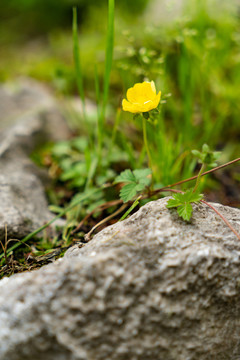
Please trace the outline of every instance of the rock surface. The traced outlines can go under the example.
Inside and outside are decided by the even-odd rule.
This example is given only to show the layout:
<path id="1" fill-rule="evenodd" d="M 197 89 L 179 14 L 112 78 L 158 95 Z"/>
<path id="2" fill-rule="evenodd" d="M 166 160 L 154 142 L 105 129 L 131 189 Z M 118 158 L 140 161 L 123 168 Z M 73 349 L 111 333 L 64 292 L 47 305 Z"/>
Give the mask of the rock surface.
<path id="1" fill-rule="evenodd" d="M 186 16 L 190 17 L 195 10 L 196 12 L 198 0 L 192 2 L 192 6 L 188 6 L 191 4 L 186 0 L 153 0 L 149 2 L 149 3 L 145 12 L 145 19 L 151 27 L 152 25 L 156 25 L 161 27 L 162 25 L 166 26 L 169 24 L 173 23 L 177 20 L 186 20 Z M 202 6 L 206 6 L 209 16 L 215 18 L 216 16 L 216 8 L 217 10 L 217 14 L 226 14 L 230 13 L 234 14 L 238 13 L 239 9 L 239 1 L 237 0 L 226 1 L 216 0 L 207 0 Z"/>
<path id="2" fill-rule="evenodd" d="M 49 140 L 56 140 L 66 138 L 68 131 L 67 126 L 62 116 L 57 108 L 57 105 L 53 98 L 45 88 L 34 81 L 26 80 L 21 80 L 19 83 L 7 84 L 0 87 L 0 200 L 0 238 L 4 237 L 6 223 L 7 225 L 8 238 L 21 238 L 41 226 L 45 222 L 51 219 L 53 215 L 48 210 L 44 188 L 42 184 L 42 180 L 47 178 L 45 173 L 37 168 L 31 161 L 29 157 L 31 153 L 36 147 Z"/>
<path id="3" fill-rule="evenodd" d="M 69 249 L 64 258 L 31 273 L 18 274 L 0 281 L 0 360 L 172 360 L 231 360 L 240 358 L 240 244 L 237 238 L 214 212 L 205 205 L 195 205 L 193 219 L 189 224 L 179 219 L 175 211 L 166 209 L 166 198 L 147 204 L 126 220 L 106 228 L 80 249 L 77 245 Z M 236 229 L 240 231 L 240 210 L 215 204 L 218 210 L 222 212 Z"/>

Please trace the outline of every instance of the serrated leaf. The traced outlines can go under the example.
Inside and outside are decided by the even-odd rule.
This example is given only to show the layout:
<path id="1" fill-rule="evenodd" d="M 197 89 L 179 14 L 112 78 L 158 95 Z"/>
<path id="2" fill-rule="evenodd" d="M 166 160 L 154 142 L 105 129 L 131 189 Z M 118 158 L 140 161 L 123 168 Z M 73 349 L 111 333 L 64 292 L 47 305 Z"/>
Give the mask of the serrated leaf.
<path id="1" fill-rule="evenodd" d="M 184 197 L 184 193 L 177 193 L 173 195 L 173 199 L 170 199 L 168 202 L 168 204 L 171 204 L 171 206 L 166 206 L 169 207 L 175 207 L 179 206 L 185 202 Z"/>
<path id="2" fill-rule="evenodd" d="M 184 193 L 177 193 L 173 195 L 173 199 L 169 199 L 166 206 L 168 207 L 166 208 L 171 208 L 176 207 L 187 204 L 188 203 L 195 203 L 200 201 L 203 197 L 203 195 L 198 193 L 199 192 L 193 192 L 193 189 L 189 189 Z"/>
<path id="3" fill-rule="evenodd" d="M 138 184 L 136 184 L 136 191 L 142 191 L 145 187 L 145 185 L 140 183 Z"/>
<path id="4" fill-rule="evenodd" d="M 199 163 L 205 164 L 211 167 L 218 165 L 215 162 L 219 157 L 221 154 L 221 152 L 217 151 L 213 152 L 209 147 L 207 144 L 203 144 L 201 152 L 197 150 L 192 150 L 192 154 L 198 158 L 199 159 Z"/>
<path id="5" fill-rule="evenodd" d="M 127 183 L 136 183 L 136 179 L 134 175 L 130 169 L 128 169 L 124 170 L 119 176 L 117 176 L 114 182 L 115 183 L 122 183 L 120 182 Z"/>
<path id="6" fill-rule="evenodd" d="M 144 169 L 137 169 L 133 171 L 134 177 L 135 175 L 136 180 L 141 180 L 151 174 L 151 170 L 148 168 Z"/>
<path id="7" fill-rule="evenodd" d="M 133 172 L 129 169 L 128 169 L 124 171 L 116 178 L 114 183 L 126 183 L 120 191 L 120 198 L 125 202 L 129 201 L 130 200 L 135 196 L 138 191 L 142 191 L 145 187 L 150 185 L 151 181 L 152 180 L 146 177 L 151 174 L 151 170 L 149 169 L 138 169 L 133 171 Z"/>
<path id="8" fill-rule="evenodd" d="M 120 191 L 120 195 L 121 201 L 122 199 L 124 203 L 129 201 L 130 200 L 135 196 L 137 192 L 136 185 L 135 183 L 130 183 L 123 186 L 123 187 Z"/>
<path id="9" fill-rule="evenodd" d="M 166 206 L 168 208 L 172 208 L 180 206 L 180 205 L 183 203 L 175 199 L 169 199 Z"/>
<path id="10" fill-rule="evenodd" d="M 183 202 L 188 202 L 190 203 L 195 202 L 199 202 L 203 197 L 203 195 L 198 193 L 199 192 L 193 192 L 193 189 L 191 189 L 187 190 L 184 194 L 180 194 L 183 195 L 182 198 Z"/>
<path id="11" fill-rule="evenodd" d="M 187 203 L 178 207 L 177 211 L 180 217 L 182 217 L 185 221 L 189 221 L 191 217 L 193 209 L 192 210 L 192 206 L 191 203 Z"/>
<path id="12" fill-rule="evenodd" d="M 144 178 L 140 180 L 139 181 L 140 185 L 141 184 L 145 187 L 150 186 L 151 182 L 151 178 Z"/>

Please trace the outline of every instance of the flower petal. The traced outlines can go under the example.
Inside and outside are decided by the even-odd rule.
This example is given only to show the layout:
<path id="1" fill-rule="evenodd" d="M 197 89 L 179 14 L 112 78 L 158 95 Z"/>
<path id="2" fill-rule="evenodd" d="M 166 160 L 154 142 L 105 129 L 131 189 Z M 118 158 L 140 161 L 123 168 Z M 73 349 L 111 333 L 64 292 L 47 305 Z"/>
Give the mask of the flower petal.
<path id="1" fill-rule="evenodd" d="M 128 89 L 127 94 L 127 99 L 129 100 L 124 99 L 122 102 L 122 106 L 124 111 L 128 111 L 132 113 L 148 112 L 149 111 L 156 108 L 160 101 L 161 93 L 160 91 L 157 95 L 155 85 L 153 81 L 150 82 L 146 82 L 140 83 L 135 84 L 133 87 Z"/>
<path id="2" fill-rule="evenodd" d="M 139 83 L 135 84 L 132 88 L 128 89 L 127 94 L 127 99 L 132 103 L 144 104 L 147 101 L 152 100 L 156 97 L 156 93 L 155 86 L 153 82 L 142 82 L 144 83 Z"/>
<path id="3" fill-rule="evenodd" d="M 156 89 L 154 81 L 151 81 L 151 86 L 152 90 L 156 95 Z"/>
<path id="4" fill-rule="evenodd" d="M 140 110 L 143 112 L 147 112 L 156 108 L 157 108 L 158 105 L 160 101 L 161 92 L 160 92 L 154 97 L 156 98 L 150 101 L 148 101 L 143 105 L 144 109 Z"/>
<path id="5" fill-rule="evenodd" d="M 140 110 L 137 104 L 136 105 L 131 103 L 125 99 L 123 99 L 122 103 L 122 107 L 124 111 L 127 111 L 133 113 L 137 113 L 141 112 L 141 108 Z"/>
<path id="6" fill-rule="evenodd" d="M 153 101 L 153 105 L 154 105 L 153 109 L 157 107 L 160 101 L 161 95 L 161 91 L 158 92 L 160 93 L 158 93 Z"/>
<path id="7" fill-rule="evenodd" d="M 127 91 L 127 92 L 126 96 L 129 102 L 133 103 L 137 103 L 138 101 L 138 95 L 135 90 L 134 87 L 135 89 L 135 86 L 130 88 Z"/>

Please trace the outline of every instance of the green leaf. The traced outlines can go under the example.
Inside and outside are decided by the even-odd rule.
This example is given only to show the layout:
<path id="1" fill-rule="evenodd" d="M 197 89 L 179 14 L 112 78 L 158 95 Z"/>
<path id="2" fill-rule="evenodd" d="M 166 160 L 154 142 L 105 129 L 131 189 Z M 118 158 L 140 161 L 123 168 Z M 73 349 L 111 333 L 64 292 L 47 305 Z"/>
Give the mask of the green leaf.
<path id="1" fill-rule="evenodd" d="M 198 193 L 197 191 L 195 192 L 193 192 L 193 189 L 190 189 L 185 192 L 186 193 L 181 194 L 182 196 L 183 201 L 186 202 L 195 203 L 200 201 L 203 197 L 203 195 Z"/>
<path id="2" fill-rule="evenodd" d="M 130 183 L 126 185 L 120 190 L 120 197 L 123 201 L 124 203 L 129 201 L 130 200 L 135 196 L 137 192 L 136 188 L 136 184 L 134 183 Z"/>
<path id="3" fill-rule="evenodd" d="M 141 180 L 145 178 L 149 175 L 151 174 L 151 170 L 148 168 L 146 169 L 138 169 L 133 171 L 133 173 L 135 177 L 137 180 Z"/>
<path id="4" fill-rule="evenodd" d="M 118 176 L 117 176 L 114 182 L 115 183 L 119 183 L 123 182 L 128 183 L 136 182 L 136 179 L 134 175 L 130 169 L 128 169 L 124 171 Z"/>
<path id="5" fill-rule="evenodd" d="M 202 152 L 205 153 L 209 153 L 210 151 L 210 149 L 208 145 L 207 144 L 203 144 L 202 148 Z"/>
<path id="6" fill-rule="evenodd" d="M 149 186 L 151 182 L 151 178 L 147 178 L 151 173 L 151 169 L 138 169 L 133 171 L 133 172 L 129 169 L 128 169 L 124 171 L 115 179 L 114 183 L 127 183 L 123 187 L 120 192 L 120 198 L 125 202 L 126 202 L 132 199 L 137 193 L 138 192 L 144 190 L 145 187 Z"/>
<path id="7" fill-rule="evenodd" d="M 177 207 L 186 203 L 196 203 L 200 201 L 203 197 L 203 195 L 198 193 L 199 192 L 193 192 L 193 189 L 189 189 L 184 193 L 177 193 L 173 195 L 173 199 L 169 199 L 167 206 L 168 208 Z"/>
<path id="8" fill-rule="evenodd" d="M 203 195 L 198 193 L 199 192 L 193 192 L 193 189 L 189 189 L 184 193 L 177 193 L 173 195 L 173 199 L 169 199 L 166 206 L 168 208 L 172 208 L 176 207 L 179 209 L 177 209 L 179 216 L 188 221 L 190 220 L 192 213 L 192 203 L 198 203 L 203 197 Z"/>
<path id="9" fill-rule="evenodd" d="M 220 157 L 221 153 L 221 152 L 218 151 L 214 152 L 211 150 L 207 144 L 203 144 L 201 152 L 197 150 L 192 150 L 192 154 L 196 157 L 198 158 L 199 163 L 205 164 L 211 167 L 217 166 L 218 165 L 214 162 Z"/>
<path id="10" fill-rule="evenodd" d="M 141 183 L 140 184 L 136 184 L 136 191 L 142 191 L 145 187 L 145 185 Z"/>
<path id="11" fill-rule="evenodd" d="M 70 141 L 62 141 L 53 145 L 52 150 L 52 154 L 57 157 L 60 157 L 65 156 L 70 154 L 71 150 L 71 146 L 69 142 Z"/>
<path id="12" fill-rule="evenodd" d="M 139 183 L 143 185 L 143 187 L 149 186 L 151 183 L 151 177 L 148 176 L 151 175 L 152 171 L 149 169 L 140 169 L 138 170 L 134 170 L 133 173 L 136 179 Z"/>
<path id="13" fill-rule="evenodd" d="M 193 155 L 199 158 L 201 157 L 201 152 L 197 150 L 193 150 L 191 151 Z"/>
<path id="14" fill-rule="evenodd" d="M 166 206 L 168 208 L 172 208 L 180 206 L 182 203 L 181 201 L 174 198 L 173 199 L 169 199 Z"/>
<path id="15" fill-rule="evenodd" d="M 180 217 L 182 217 L 185 221 L 189 221 L 192 215 L 192 211 L 193 211 L 191 203 L 185 203 L 185 204 L 178 207 L 177 211 Z"/>
<path id="16" fill-rule="evenodd" d="M 128 169 L 124 171 L 118 176 L 117 176 L 114 182 L 115 183 L 122 183 L 120 182 L 127 183 L 132 183 L 132 182 L 144 184 L 146 186 L 150 185 L 151 181 L 151 178 L 146 177 L 151 174 L 151 170 L 149 169 L 138 169 L 133 171 L 133 172 L 129 169 Z"/>

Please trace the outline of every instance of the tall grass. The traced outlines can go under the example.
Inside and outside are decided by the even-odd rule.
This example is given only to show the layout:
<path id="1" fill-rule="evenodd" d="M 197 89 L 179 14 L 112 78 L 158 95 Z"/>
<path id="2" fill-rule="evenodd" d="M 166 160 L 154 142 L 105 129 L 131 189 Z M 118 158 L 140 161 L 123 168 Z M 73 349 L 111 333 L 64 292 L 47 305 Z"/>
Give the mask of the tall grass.
<path id="1" fill-rule="evenodd" d="M 83 75 L 80 58 L 80 52 L 79 45 L 78 32 L 77 11 L 76 7 L 74 7 L 73 10 L 72 35 L 73 33 L 73 54 L 75 69 L 76 75 L 76 79 L 78 91 L 82 102 L 82 104 L 84 119 L 86 122 L 86 112 L 85 99 L 85 95 L 83 81 Z"/>
<path id="2" fill-rule="evenodd" d="M 82 104 L 83 112 L 83 118 L 88 130 L 89 147 L 85 151 L 87 157 L 86 162 L 88 165 L 88 176 L 85 185 L 85 190 L 89 187 L 96 172 L 98 167 L 101 172 L 102 151 L 106 111 L 108 99 L 110 82 L 110 77 L 113 57 L 114 39 L 114 16 L 115 0 L 108 0 L 108 21 L 106 41 L 105 62 L 103 89 L 101 93 L 97 64 L 95 64 L 95 86 L 97 110 L 97 131 L 96 133 L 95 128 L 90 125 L 87 116 L 85 98 L 83 75 L 80 53 L 77 20 L 77 9 L 73 7 L 73 20 L 72 24 L 73 42 L 73 53 L 75 68 L 77 85 Z"/>
<path id="3" fill-rule="evenodd" d="M 105 118 L 106 112 L 106 108 L 108 100 L 110 80 L 110 76 L 111 72 L 113 56 L 114 42 L 114 18 L 115 0 L 108 0 L 108 20 L 107 37 L 106 41 L 105 64 L 104 80 L 103 87 L 103 96 L 102 100 L 100 116 L 98 118 L 98 149 L 99 161 L 101 160 L 102 150 L 102 145 L 104 133 Z M 96 79 L 97 83 L 98 81 L 97 77 Z"/>
<path id="4" fill-rule="evenodd" d="M 238 118 L 238 99 L 240 95 L 238 84 L 240 78 L 239 57 L 239 31 L 236 20 L 231 14 L 226 13 L 225 18 L 213 17 L 208 12 L 208 0 L 201 3 L 194 1 L 188 1 L 186 9 L 189 16 L 187 21 L 184 16 L 181 21 L 170 23 L 164 31 L 159 25 L 152 33 L 140 35 L 138 26 L 135 41 L 131 40 L 130 45 L 125 43 L 126 51 L 131 55 L 122 60 L 123 66 L 117 76 L 121 77 L 121 84 L 118 84 L 123 97 L 122 86 L 125 90 L 137 82 L 141 82 L 146 79 L 155 80 L 158 90 L 162 90 L 164 102 L 166 93 L 172 93 L 172 97 L 163 105 L 157 124 L 146 123 L 146 130 L 149 140 L 149 146 L 153 163 L 155 182 L 165 185 L 176 181 L 183 177 L 191 177 L 197 163 L 191 156 L 191 149 L 200 148 L 205 141 L 212 147 L 223 148 L 226 134 L 231 134 L 231 128 L 228 124 L 228 117 L 239 134 L 240 128 Z M 106 123 L 106 113 L 109 97 L 110 76 L 113 64 L 114 36 L 114 14 L 115 4 L 114 0 L 108 0 L 108 21 L 106 41 L 104 74 L 95 65 L 95 85 L 97 108 L 97 125 L 95 153 L 88 157 L 88 170 L 90 174 L 87 180 L 88 187 L 96 172 L 101 172 L 101 164 L 104 156 L 104 167 L 111 167 L 111 155 L 117 146 L 128 159 L 128 165 L 133 169 L 147 166 L 147 155 L 145 149 L 141 149 L 141 140 L 142 124 L 132 120 L 132 115 L 125 115 L 117 109 L 113 128 Z M 83 81 L 77 34 L 76 12 L 75 11 L 73 23 L 74 53 L 79 92 L 84 104 Z M 112 97 L 111 103 L 116 103 L 116 98 Z M 115 68 L 114 78 L 116 81 L 116 66 Z M 99 160 L 96 168 L 96 156 Z M 133 134 L 133 123 L 136 128 Z M 193 11 L 195 5 L 197 10 Z"/>

